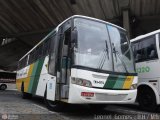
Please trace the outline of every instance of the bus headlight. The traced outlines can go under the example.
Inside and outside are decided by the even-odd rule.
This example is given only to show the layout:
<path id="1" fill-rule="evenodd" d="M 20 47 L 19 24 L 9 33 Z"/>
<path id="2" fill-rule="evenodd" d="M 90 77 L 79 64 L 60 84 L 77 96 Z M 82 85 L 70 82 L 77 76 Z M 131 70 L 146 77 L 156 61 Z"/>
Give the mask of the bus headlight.
<path id="1" fill-rule="evenodd" d="M 72 84 L 76 84 L 82 86 L 88 87 L 92 87 L 92 85 L 90 81 L 89 80 L 85 80 L 80 78 L 71 78 L 71 82 Z"/>
<path id="2" fill-rule="evenodd" d="M 137 84 L 132 84 L 130 89 L 132 90 L 137 89 Z"/>

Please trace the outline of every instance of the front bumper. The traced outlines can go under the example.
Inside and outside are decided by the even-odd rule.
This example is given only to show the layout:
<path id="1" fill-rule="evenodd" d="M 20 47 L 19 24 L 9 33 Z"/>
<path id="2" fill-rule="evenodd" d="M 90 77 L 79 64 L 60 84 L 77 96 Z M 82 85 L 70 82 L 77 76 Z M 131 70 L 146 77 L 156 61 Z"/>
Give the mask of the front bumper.
<path id="1" fill-rule="evenodd" d="M 98 104 L 96 103 L 101 104 L 105 104 L 109 103 L 118 104 L 127 104 L 134 103 L 136 98 L 137 93 L 137 89 L 133 90 L 109 90 L 105 89 L 91 88 L 81 86 L 73 84 L 70 85 L 69 97 L 69 101 L 68 101 L 69 103 L 80 104 L 90 103 L 95 104 L 93 103 Z M 87 97 L 81 96 L 81 92 L 90 92 L 94 93 L 94 96 L 92 97 Z"/>

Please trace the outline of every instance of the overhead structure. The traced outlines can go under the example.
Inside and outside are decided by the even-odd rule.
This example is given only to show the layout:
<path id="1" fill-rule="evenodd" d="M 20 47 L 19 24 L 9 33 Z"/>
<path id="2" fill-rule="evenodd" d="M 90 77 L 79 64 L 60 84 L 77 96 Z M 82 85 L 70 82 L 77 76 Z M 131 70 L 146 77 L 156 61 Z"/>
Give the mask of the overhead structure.
<path id="1" fill-rule="evenodd" d="M 79 14 L 97 18 L 114 23 L 123 27 L 127 29 L 130 37 L 132 38 L 138 35 L 143 34 L 160 28 L 160 8 L 159 10 L 160 4 L 160 0 L 1 0 L 0 3 L 0 43 L 6 39 L 14 38 L 15 40 L 4 45 L 0 46 L 0 69 L 7 69 L 12 70 L 16 69 L 16 65 L 19 58 L 21 57 L 39 41 L 49 32 L 56 26 L 65 19 L 72 15 Z"/>

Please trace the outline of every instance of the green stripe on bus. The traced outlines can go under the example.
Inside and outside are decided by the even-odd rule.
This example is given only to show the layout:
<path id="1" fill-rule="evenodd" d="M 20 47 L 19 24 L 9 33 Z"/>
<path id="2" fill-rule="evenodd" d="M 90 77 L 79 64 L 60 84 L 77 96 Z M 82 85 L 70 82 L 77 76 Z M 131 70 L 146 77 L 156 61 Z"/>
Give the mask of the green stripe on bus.
<path id="1" fill-rule="evenodd" d="M 118 78 L 118 76 L 116 76 L 110 75 L 107 79 L 107 80 L 103 88 L 108 88 L 112 89 L 116 82 Z"/>
<path id="2" fill-rule="evenodd" d="M 43 66 L 44 60 L 44 58 L 43 58 L 39 60 L 38 63 L 36 71 L 36 76 L 34 77 L 34 81 L 32 87 L 32 93 L 35 94 L 37 89 L 38 84 L 41 72 Z"/>
<path id="3" fill-rule="evenodd" d="M 36 70 L 38 65 L 38 60 L 36 63 L 35 61 L 32 72 L 30 79 L 29 87 L 28 92 L 31 93 L 32 92 L 32 88 L 34 80 L 34 78 L 36 74 Z"/>
<path id="4" fill-rule="evenodd" d="M 123 85 L 125 81 L 126 77 L 127 76 L 119 76 L 119 77 L 115 84 L 113 88 L 116 89 L 123 89 Z"/>

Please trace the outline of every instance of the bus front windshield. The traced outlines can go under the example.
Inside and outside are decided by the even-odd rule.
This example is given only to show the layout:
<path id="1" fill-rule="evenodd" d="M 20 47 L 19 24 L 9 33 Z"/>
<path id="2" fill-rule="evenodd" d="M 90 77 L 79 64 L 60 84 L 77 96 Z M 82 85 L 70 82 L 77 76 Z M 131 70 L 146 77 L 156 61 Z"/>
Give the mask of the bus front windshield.
<path id="1" fill-rule="evenodd" d="M 74 26 L 76 27 L 77 31 L 77 45 L 74 49 L 74 64 L 90 68 L 100 69 L 110 71 L 120 72 L 127 73 L 134 73 L 135 71 L 133 61 L 133 55 L 126 36 L 124 31 L 112 26 L 102 23 L 94 21 L 81 18 L 75 18 L 74 21 Z"/>

